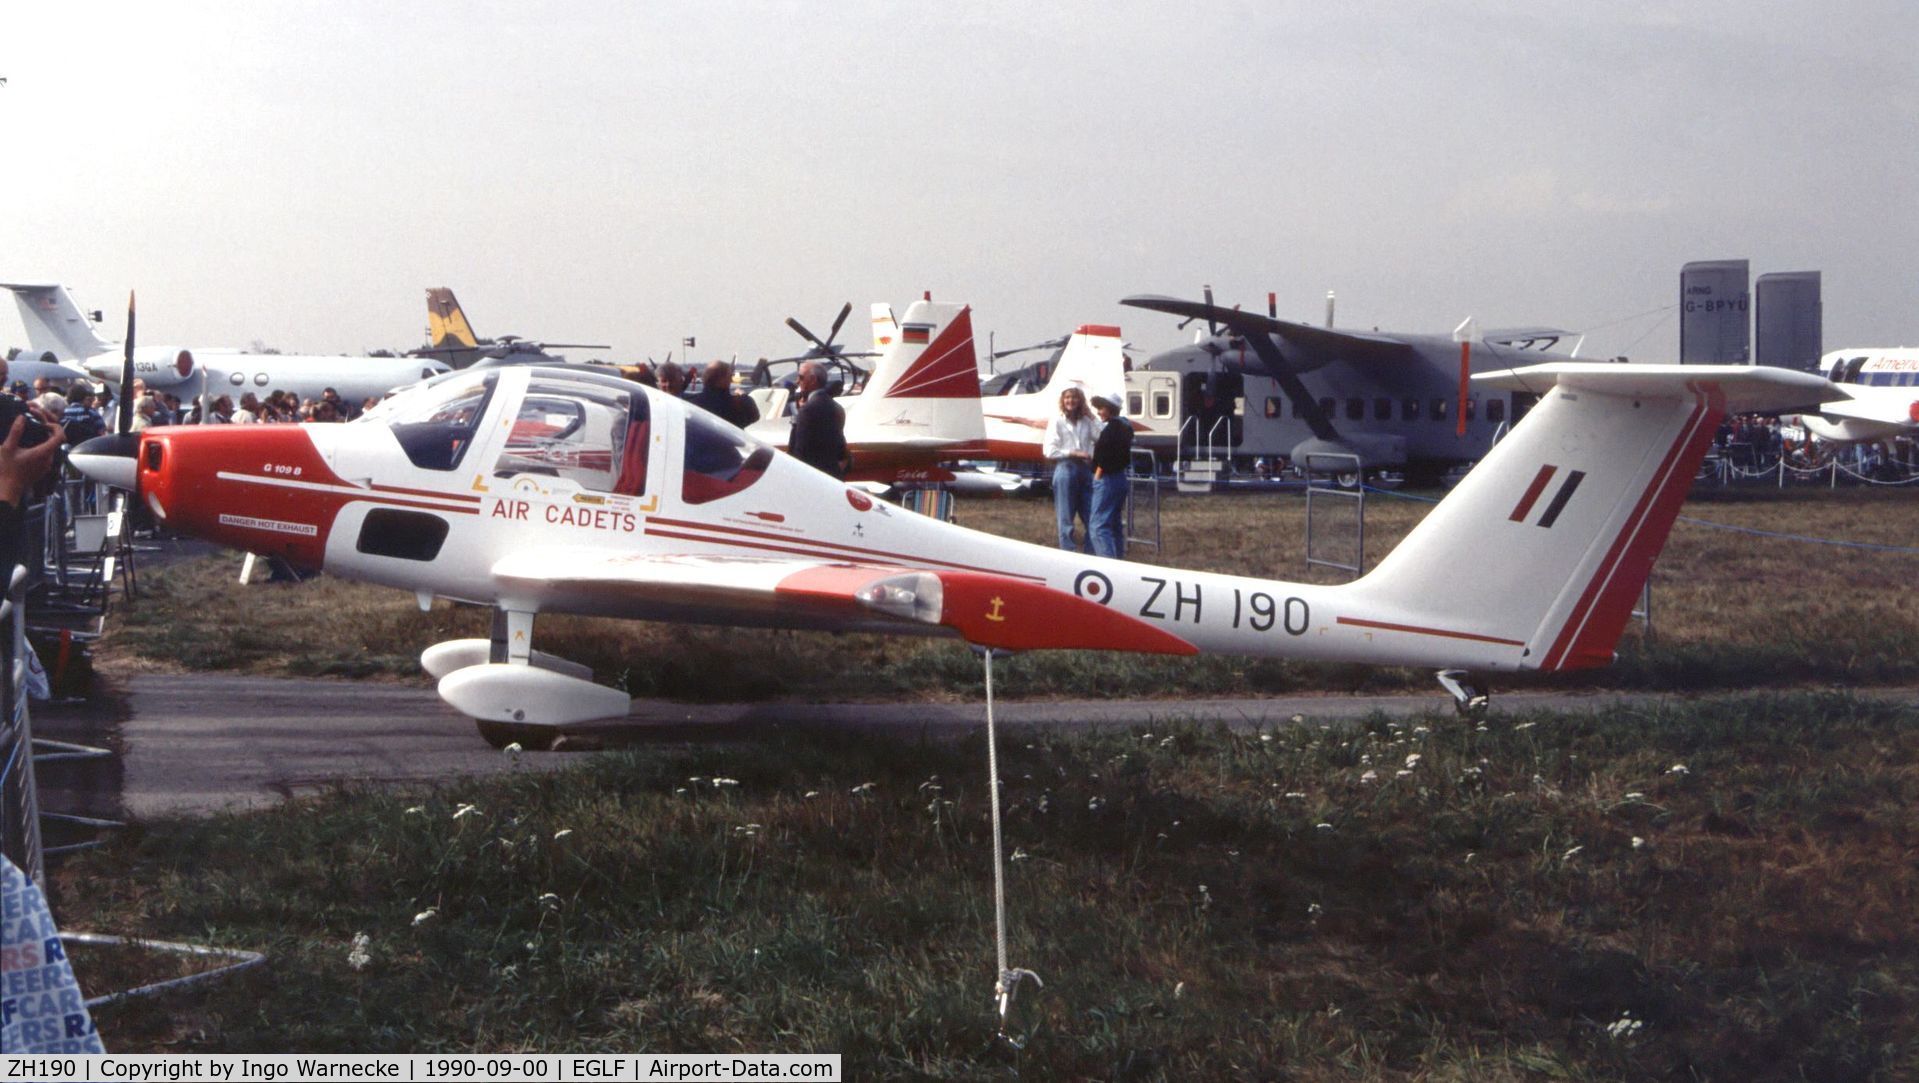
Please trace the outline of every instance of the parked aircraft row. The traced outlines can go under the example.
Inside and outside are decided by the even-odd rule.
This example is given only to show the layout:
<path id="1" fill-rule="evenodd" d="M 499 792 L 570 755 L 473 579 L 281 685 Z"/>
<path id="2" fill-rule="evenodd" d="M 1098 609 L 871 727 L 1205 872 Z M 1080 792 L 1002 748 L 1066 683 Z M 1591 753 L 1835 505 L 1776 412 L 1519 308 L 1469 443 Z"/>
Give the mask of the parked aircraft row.
<path id="1" fill-rule="evenodd" d="M 982 397 L 970 308 L 946 302 L 917 301 L 902 320 L 885 302 L 872 305 L 873 353 L 853 353 L 836 341 L 852 307 L 843 308 L 823 340 L 792 318 L 786 322 L 810 344 L 803 354 L 765 363 L 752 374 L 763 419 L 754 435 L 783 447 L 792 404 L 773 366 L 819 359 L 864 382 L 862 393 L 844 397 L 855 479 L 879 485 L 968 481 L 992 490 L 1016 481 L 1003 475 L 955 475 L 950 466 L 960 460 L 1037 463 L 1042 432 L 1065 386 L 1124 395 L 1124 415 L 1137 431 L 1135 446 L 1179 462 L 1265 457 L 1368 473 L 1391 469 L 1423 482 L 1476 460 L 1536 402 L 1530 392 L 1469 387 L 1464 377 L 1528 361 L 1573 360 L 1549 351 L 1566 333 L 1536 327 L 1477 335 L 1467 324 L 1450 336 L 1336 329 L 1278 319 L 1271 294 L 1265 315 L 1213 303 L 1210 287 L 1203 302 L 1143 294 L 1122 303 L 1200 323 L 1194 342 L 1131 365 L 1116 327 L 1086 324 L 1060 341 L 1053 357 L 998 385 L 1005 393 Z M 282 389 L 310 398 L 329 386 L 356 401 L 480 360 L 490 364 L 557 360 L 545 350 L 579 345 L 477 337 L 450 289 L 427 290 L 430 345 L 411 358 L 279 355 L 200 347 L 142 347 L 134 371 L 150 387 L 182 396 Z M 1838 442 L 1880 439 L 1919 430 L 1919 393 L 1909 389 L 1919 350 L 1842 350 L 1827 354 L 1822 366 L 1850 397 L 1804 419 L 1813 433 Z M 30 360 L 15 363 L 15 378 L 73 373 L 69 369 L 25 370 L 35 364 L 77 364 L 94 379 L 118 379 L 117 345 L 102 338 L 62 286 L 10 284 L 31 343 Z M 853 360 L 875 357 L 870 378 Z"/>

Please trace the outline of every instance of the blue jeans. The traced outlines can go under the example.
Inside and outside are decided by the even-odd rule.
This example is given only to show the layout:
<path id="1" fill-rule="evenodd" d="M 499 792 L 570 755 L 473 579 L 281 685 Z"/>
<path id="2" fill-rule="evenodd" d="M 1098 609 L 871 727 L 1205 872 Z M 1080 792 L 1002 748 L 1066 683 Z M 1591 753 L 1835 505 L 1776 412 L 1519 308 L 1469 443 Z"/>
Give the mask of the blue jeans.
<path id="1" fill-rule="evenodd" d="M 1053 490 L 1058 528 L 1059 548 L 1068 551 L 1092 552 L 1090 518 L 1091 488 L 1092 479 L 1090 466 L 1085 460 L 1067 459 L 1056 463 L 1053 480 Z M 1083 526 L 1083 541 L 1075 546 L 1073 530 L 1075 516 Z"/>
<path id="2" fill-rule="evenodd" d="M 1092 482 L 1091 525 L 1093 551 L 1097 556 L 1124 559 L 1126 542 L 1124 512 L 1130 486 L 1128 478 L 1124 474 L 1101 476 Z"/>

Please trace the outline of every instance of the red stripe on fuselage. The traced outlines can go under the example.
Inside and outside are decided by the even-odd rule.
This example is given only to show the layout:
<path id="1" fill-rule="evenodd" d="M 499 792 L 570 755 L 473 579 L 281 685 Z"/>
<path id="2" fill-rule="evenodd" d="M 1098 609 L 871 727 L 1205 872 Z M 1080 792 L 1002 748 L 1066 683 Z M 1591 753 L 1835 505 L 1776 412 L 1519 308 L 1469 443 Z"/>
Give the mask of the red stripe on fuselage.
<path id="1" fill-rule="evenodd" d="M 1525 647 L 1523 641 L 1472 633 L 1392 623 L 1340 616 L 1335 619 L 1337 624 L 1455 639 L 1460 639 L 1506 646 Z"/>
<path id="2" fill-rule="evenodd" d="M 774 550 L 843 561 L 860 557 L 875 557 L 907 563 L 917 569 L 933 566 L 969 571 L 976 571 L 1041 582 L 1045 577 L 908 554 L 723 525 L 652 516 L 647 519 L 646 534 Z M 711 532 L 707 536 L 655 529 L 660 526 Z M 784 544 L 772 546 L 744 541 L 739 538 L 760 539 Z M 806 545 L 812 548 L 793 548 Z"/>

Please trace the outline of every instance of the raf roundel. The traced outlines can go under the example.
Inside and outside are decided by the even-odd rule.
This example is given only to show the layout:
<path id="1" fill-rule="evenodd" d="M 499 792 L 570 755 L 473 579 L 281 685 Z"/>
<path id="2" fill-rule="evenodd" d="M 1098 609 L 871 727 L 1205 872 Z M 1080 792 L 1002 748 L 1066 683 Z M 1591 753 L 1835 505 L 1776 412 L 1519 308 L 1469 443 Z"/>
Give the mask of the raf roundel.
<path id="1" fill-rule="evenodd" d="M 848 503 L 855 509 L 862 512 L 870 510 L 874 502 L 865 494 L 853 489 L 847 489 L 845 492 Z"/>
<path id="2" fill-rule="evenodd" d="M 1094 570 L 1087 570 L 1080 573 L 1074 582 L 1074 593 L 1078 596 L 1105 605 L 1110 605 L 1113 594 L 1113 584 L 1109 577 L 1102 573 Z"/>

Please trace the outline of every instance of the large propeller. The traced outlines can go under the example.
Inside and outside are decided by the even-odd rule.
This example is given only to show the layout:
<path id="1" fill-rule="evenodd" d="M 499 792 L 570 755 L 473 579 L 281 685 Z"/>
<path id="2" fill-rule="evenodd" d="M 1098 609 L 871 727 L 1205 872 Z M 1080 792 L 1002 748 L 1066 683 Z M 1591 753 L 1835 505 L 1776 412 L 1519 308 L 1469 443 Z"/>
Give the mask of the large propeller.
<path id="1" fill-rule="evenodd" d="M 803 354 L 783 358 L 773 359 L 774 363 L 816 360 L 836 361 L 854 357 L 866 357 L 877 356 L 871 352 L 852 352 L 836 342 L 837 336 L 845 324 L 852 310 L 852 302 L 846 302 L 832 323 L 828 335 L 822 339 L 793 317 L 787 317 L 784 323 L 811 345 Z"/>
<path id="2" fill-rule="evenodd" d="M 140 436 L 132 430 L 135 337 L 135 294 L 130 291 L 115 431 L 86 441 L 69 451 L 69 462 L 86 477 L 129 492 L 134 489 L 137 476 L 137 455 Z"/>

